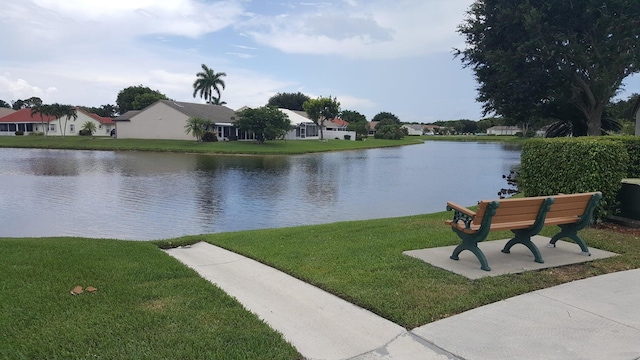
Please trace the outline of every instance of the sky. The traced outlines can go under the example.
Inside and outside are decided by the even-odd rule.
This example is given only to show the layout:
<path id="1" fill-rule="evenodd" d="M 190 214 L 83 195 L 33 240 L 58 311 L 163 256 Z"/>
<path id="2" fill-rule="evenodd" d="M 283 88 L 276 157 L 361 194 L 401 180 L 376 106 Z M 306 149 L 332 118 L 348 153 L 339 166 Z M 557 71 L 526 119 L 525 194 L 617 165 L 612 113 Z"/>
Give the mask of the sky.
<path id="1" fill-rule="evenodd" d="M 0 33 L 3 39 L 0 54 L 0 99 L 9 102 L 36 96 L 45 102 L 98 107 L 105 104 L 115 104 L 118 93 L 125 87 L 143 85 L 159 91 L 175 101 L 205 103 L 199 95 L 193 96 L 193 83 L 202 65 L 227 74 L 221 100 L 233 109 L 264 106 L 274 94 L 302 92 L 312 98 L 334 96 L 340 102 L 342 110 L 358 111 L 369 119 L 380 112 L 392 112 L 404 122 L 428 123 L 439 120 L 482 119 L 482 106 L 475 101 L 477 84 L 470 69 L 463 68 L 460 59 L 453 56 L 453 48 L 465 48 L 464 39 L 456 31 L 473 0 L 330 0 L 326 1 L 262 0 L 0 0 Z M 627 78 L 624 89 L 618 97 L 625 99 L 631 94 L 640 92 L 640 75 Z"/>

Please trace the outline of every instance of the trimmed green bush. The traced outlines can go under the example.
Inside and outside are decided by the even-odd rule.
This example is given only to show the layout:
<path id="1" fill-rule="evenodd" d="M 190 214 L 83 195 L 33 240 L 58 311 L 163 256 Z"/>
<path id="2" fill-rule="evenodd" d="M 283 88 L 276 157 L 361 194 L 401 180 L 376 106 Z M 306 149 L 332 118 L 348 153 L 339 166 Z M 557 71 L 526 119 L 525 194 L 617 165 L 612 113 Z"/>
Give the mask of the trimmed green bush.
<path id="1" fill-rule="evenodd" d="M 522 150 L 519 189 L 527 196 L 533 196 L 552 195 L 560 193 L 577 193 L 597 191 L 601 191 L 604 196 L 594 214 L 595 218 L 600 218 L 610 214 L 615 204 L 616 197 L 621 185 L 621 179 L 627 177 L 629 158 L 625 144 L 615 138 L 601 137 L 582 137 L 578 138 L 535 139 L 525 142 Z"/>
<path id="2" fill-rule="evenodd" d="M 351 135 L 344 135 L 344 140 L 350 140 L 351 139 Z"/>
<path id="3" fill-rule="evenodd" d="M 78 135 L 81 136 L 90 136 L 92 135 L 92 131 L 91 130 L 81 129 L 80 131 L 79 129 Z"/>
<path id="4" fill-rule="evenodd" d="M 205 142 L 217 142 L 218 140 L 218 139 L 215 133 L 208 131 L 209 132 L 205 132 L 205 133 L 202 137 L 202 141 Z"/>
<path id="5" fill-rule="evenodd" d="M 17 131 L 15 131 L 15 135 L 17 136 L 21 136 L 24 135 L 24 132 L 19 130 Z"/>
<path id="6" fill-rule="evenodd" d="M 613 137 L 611 138 L 617 141 L 621 141 L 625 145 L 629 158 L 627 173 L 626 178 L 640 178 L 640 136 L 621 136 L 619 137 Z"/>

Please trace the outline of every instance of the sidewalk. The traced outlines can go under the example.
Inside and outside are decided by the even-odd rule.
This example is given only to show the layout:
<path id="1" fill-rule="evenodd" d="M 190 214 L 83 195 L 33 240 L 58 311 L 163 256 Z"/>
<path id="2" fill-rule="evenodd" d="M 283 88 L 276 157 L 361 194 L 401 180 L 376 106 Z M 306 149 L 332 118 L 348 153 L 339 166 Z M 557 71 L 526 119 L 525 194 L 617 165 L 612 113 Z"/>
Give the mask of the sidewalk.
<path id="1" fill-rule="evenodd" d="M 485 306 L 408 331 L 402 327 L 326 292 L 258 262 L 206 243 L 198 243 L 190 247 L 170 249 L 167 253 L 185 264 L 232 296 L 286 338 L 306 359 L 410 359 L 467 360 L 492 359 L 640 359 L 640 269 L 594 277 L 523 295 Z"/>

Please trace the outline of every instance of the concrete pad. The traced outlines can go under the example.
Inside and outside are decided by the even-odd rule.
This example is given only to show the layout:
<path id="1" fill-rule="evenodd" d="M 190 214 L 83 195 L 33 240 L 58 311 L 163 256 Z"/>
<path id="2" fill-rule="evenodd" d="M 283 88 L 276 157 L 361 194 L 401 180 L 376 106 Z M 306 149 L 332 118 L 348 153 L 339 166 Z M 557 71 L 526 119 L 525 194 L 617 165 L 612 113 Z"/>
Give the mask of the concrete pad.
<path id="1" fill-rule="evenodd" d="M 609 274 L 565 284 L 512 298 L 482 307 L 414 329 L 412 333 L 462 358 L 471 360 L 532 359 L 640 359 L 640 269 L 625 272 Z"/>
<path id="2" fill-rule="evenodd" d="M 482 242 L 478 245 L 487 259 L 491 271 L 480 270 L 480 264 L 476 256 L 469 251 L 462 251 L 457 261 L 450 258 L 456 246 L 441 247 L 406 251 L 403 254 L 420 259 L 432 265 L 472 279 L 522 272 L 579 263 L 616 256 L 618 254 L 589 247 L 591 256 L 582 256 L 580 247 L 572 242 L 558 241 L 555 248 L 546 247 L 551 238 L 540 236 L 533 236 L 532 241 L 538 248 L 544 261 L 542 264 L 535 262 L 532 252 L 522 244 L 518 244 L 512 247 L 509 255 L 501 252 L 508 239 Z"/>
<path id="3" fill-rule="evenodd" d="M 313 286 L 258 262 L 207 243 L 202 242 L 191 246 L 166 250 L 167 253 L 188 266 L 238 300 L 245 308 L 254 313 L 274 329 L 281 333 L 306 359 L 346 359 L 370 352 L 384 346 L 401 335 L 406 333 L 406 329 L 396 324 Z"/>

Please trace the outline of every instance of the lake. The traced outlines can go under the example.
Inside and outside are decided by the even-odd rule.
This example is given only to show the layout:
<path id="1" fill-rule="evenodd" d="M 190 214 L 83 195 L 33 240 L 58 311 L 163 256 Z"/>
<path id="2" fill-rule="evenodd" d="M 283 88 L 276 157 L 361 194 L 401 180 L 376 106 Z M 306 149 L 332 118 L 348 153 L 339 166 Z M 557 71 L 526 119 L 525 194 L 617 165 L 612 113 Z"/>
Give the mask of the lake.
<path id="1" fill-rule="evenodd" d="M 403 147 L 289 156 L 234 156 L 133 152 L 50 150 L 40 149 L 0 149 L 0 237 L 72 236 L 142 240 L 171 238 L 186 235 L 403 216 L 444 211 L 447 200 L 470 206 L 482 199 L 497 199 L 499 190 L 508 186 L 502 177 L 520 163 L 520 148 L 516 145 L 493 143 L 427 141 L 423 144 Z"/>

